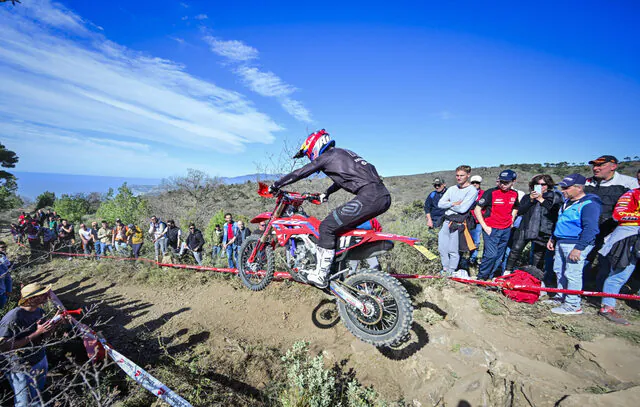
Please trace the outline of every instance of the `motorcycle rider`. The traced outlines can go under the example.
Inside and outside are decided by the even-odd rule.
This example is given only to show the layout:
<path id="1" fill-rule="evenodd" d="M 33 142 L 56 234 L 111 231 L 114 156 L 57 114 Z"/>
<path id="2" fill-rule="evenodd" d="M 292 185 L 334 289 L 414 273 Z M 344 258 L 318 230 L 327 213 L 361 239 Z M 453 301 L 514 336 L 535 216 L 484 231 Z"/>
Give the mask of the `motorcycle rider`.
<path id="1" fill-rule="evenodd" d="M 311 162 L 274 182 L 270 188 L 272 192 L 322 170 L 334 183 L 321 196 L 321 201 L 327 201 L 329 196 L 338 190 L 343 189 L 355 195 L 354 199 L 334 209 L 320 224 L 316 269 L 308 271 L 307 280 L 319 287 L 323 288 L 327 286 L 327 276 L 330 270 L 335 254 L 336 242 L 336 235 L 342 232 L 355 227 L 387 211 L 391 204 L 390 193 L 384 185 L 374 166 L 352 151 L 335 147 L 335 141 L 331 139 L 329 134 L 323 129 L 309 135 L 293 158 L 295 159 L 307 156 Z"/>

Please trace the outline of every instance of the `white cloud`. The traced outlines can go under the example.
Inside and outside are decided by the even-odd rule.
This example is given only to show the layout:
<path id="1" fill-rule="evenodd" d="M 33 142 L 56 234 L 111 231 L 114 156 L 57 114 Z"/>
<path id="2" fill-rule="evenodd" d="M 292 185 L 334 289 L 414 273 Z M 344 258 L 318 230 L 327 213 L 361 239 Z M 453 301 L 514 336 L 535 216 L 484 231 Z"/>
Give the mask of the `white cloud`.
<path id="1" fill-rule="evenodd" d="M 237 70 L 238 73 L 248 87 L 253 91 L 263 96 L 270 97 L 277 97 L 288 96 L 297 90 L 293 87 L 285 83 L 277 76 L 271 72 L 263 72 L 254 67 L 241 66 Z"/>
<path id="2" fill-rule="evenodd" d="M 189 4 L 182 2 L 178 3 L 184 8 L 189 8 L 190 6 Z"/>
<path id="3" fill-rule="evenodd" d="M 182 38 L 170 36 L 169 38 L 179 43 L 180 44 L 184 44 L 185 42 L 186 41 Z"/>
<path id="4" fill-rule="evenodd" d="M 194 17 L 194 19 L 199 20 L 204 20 L 208 19 L 208 16 L 205 14 L 199 14 Z"/>
<path id="5" fill-rule="evenodd" d="M 297 119 L 303 122 L 311 123 L 312 121 L 310 112 L 305 108 L 301 102 L 287 98 L 282 98 L 281 104 L 286 111 L 291 115 Z"/>
<path id="6" fill-rule="evenodd" d="M 261 70 L 257 67 L 250 64 L 251 61 L 258 59 L 259 54 L 258 50 L 238 40 L 224 40 L 210 35 L 206 35 L 202 38 L 209 44 L 211 51 L 225 58 L 236 65 L 234 71 L 242 80 L 243 84 L 251 90 L 263 96 L 277 98 L 282 107 L 291 115 L 298 120 L 310 123 L 312 121 L 310 112 L 304 106 L 300 101 L 294 100 L 289 97 L 298 90 L 293 86 L 286 83 L 282 79 L 272 72 L 266 72 Z"/>
<path id="7" fill-rule="evenodd" d="M 211 51 L 217 54 L 233 61 L 247 61 L 258 58 L 258 51 L 254 48 L 243 43 L 242 41 L 232 40 L 225 41 L 212 36 L 205 36 L 203 40 L 209 44 Z"/>
<path id="8" fill-rule="evenodd" d="M 49 133 L 82 135 L 82 140 L 107 148 L 124 148 L 121 140 L 142 145 L 152 142 L 160 142 L 178 149 L 210 149 L 227 153 L 244 151 L 246 143 L 272 143 L 275 132 L 282 130 L 272 119 L 256 110 L 255 106 L 242 95 L 189 75 L 183 66 L 174 62 L 138 53 L 107 40 L 77 15 L 57 4 L 39 0 L 28 7 L 0 8 L 0 24 L 3 28 L 3 40 L 0 46 L 0 137 L 10 136 L 7 123 L 31 122 L 39 131 L 30 130 L 29 141 L 40 138 Z"/>
<path id="9" fill-rule="evenodd" d="M 189 19 L 189 17 L 188 16 L 184 16 L 180 19 L 183 21 L 185 21 Z"/>

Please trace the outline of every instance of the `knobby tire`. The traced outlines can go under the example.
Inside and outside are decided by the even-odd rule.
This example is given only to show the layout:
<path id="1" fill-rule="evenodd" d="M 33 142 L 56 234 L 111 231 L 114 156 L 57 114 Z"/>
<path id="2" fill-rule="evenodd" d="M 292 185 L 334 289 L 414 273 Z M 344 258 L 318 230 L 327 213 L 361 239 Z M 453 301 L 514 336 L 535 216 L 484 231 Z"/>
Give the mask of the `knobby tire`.
<path id="1" fill-rule="evenodd" d="M 409 295 L 405 288 L 400 284 L 398 280 L 385 273 L 375 270 L 370 269 L 357 272 L 357 273 L 345 279 L 344 284 L 356 288 L 366 283 L 368 283 L 380 286 L 386 290 L 395 303 L 395 307 L 397 310 L 397 316 L 392 327 L 382 330 L 378 332 L 374 329 L 370 329 L 358 319 L 360 311 L 341 301 L 338 302 L 338 309 L 342 320 L 349 331 L 360 340 L 378 347 L 390 346 L 400 342 L 408 336 L 413 322 L 413 309 Z"/>
<path id="2" fill-rule="evenodd" d="M 264 277 L 252 273 L 247 261 L 251 255 L 254 248 L 259 242 L 260 237 L 252 235 L 246 238 L 241 246 L 238 256 L 238 273 L 243 284 L 252 291 L 260 291 L 264 289 L 269 285 L 273 278 L 275 270 L 275 262 L 273 250 L 270 245 L 266 245 L 263 254 L 257 254 L 255 259 L 258 263 L 259 269 L 265 271 Z"/>

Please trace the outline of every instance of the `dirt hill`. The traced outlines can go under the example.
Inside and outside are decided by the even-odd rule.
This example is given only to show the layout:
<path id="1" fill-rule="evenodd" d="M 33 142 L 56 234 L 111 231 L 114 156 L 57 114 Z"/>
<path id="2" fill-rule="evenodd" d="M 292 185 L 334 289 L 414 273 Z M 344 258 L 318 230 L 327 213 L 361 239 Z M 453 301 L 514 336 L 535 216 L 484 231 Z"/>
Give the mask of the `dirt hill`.
<path id="1" fill-rule="evenodd" d="M 357 340 L 339 323 L 333 300 L 315 289 L 288 282 L 275 282 L 265 291 L 256 294 L 243 288 L 237 278 L 180 270 L 169 270 L 77 260 L 58 260 L 51 264 L 40 266 L 31 277 L 52 284 L 64 303 L 71 307 L 100 303 L 98 317 L 113 319 L 101 330 L 115 348 L 151 371 L 191 401 L 195 398 L 193 385 L 186 385 L 173 371 L 180 360 L 190 366 L 208 365 L 208 373 L 198 377 L 217 383 L 219 391 L 235 394 L 232 404 L 262 405 L 269 385 L 277 376 L 280 355 L 297 341 L 309 341 L 312 351 L 324 355 L 325 365 L 337 367 L 366 385 L 372 385 L 387 401 L 405 400 L 399 405 L 480 406 L 637 406 L 640 401 L 640 316 L 636 310 L 622 305 L 622 312 L 635 323 L 630 327 L 619 327 L 602 320 L 596 315 L 597 307 L 588 306 L 585 315 L 574 317 L 553 316 L 545 305 L 514 304 L 498 293 L 450 282 L 403 282 L 411 293 L 416 311 L 411 340 L 399 349 L 378 349 Z M 129 400 L 128 406 L 146 404 Z M 144 393 L 140 400 L 152 400 Z"/>

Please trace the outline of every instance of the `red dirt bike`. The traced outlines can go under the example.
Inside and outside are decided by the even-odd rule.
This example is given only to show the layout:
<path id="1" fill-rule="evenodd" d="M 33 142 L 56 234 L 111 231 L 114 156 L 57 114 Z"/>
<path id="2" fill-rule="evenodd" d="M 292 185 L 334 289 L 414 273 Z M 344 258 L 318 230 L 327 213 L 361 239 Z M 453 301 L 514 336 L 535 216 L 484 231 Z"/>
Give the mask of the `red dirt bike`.
<path id="1" fill-rule="evenodd" d="M 329 285 L 324 291 L 338 298 L 338 307 L 341 318 L 350 332 L 361 340 L 379 347 L 400 343 L 408 337 L 413 318 L 413 310 L 408 293 L 398 280 L 383 272 L 371 269 L 354 271 L 348 266 L 351 260 L 364 260 L 391 250 L 394 246 L 393 241 L 399 241 L 414 246 L 418 245 L 418 239 L 368 230 L 354 229 L 339 235 L 335 258 L 329 277 Z M 316 252 L 320 221 L 307 215 L 301 206 L 306 202 L 320 205 L 319 194 L 312 194 L 280 191 L 276 193 L 276 203 L 274 211 L 260 214 L 253 219 L 251 223 L 268 222 L 262 235 L 251 235 L 243 243 L 239 250 L 238 272 L 245 286 L 254 291 L 263 290 L 272 281 L 275 270 L 274 252 L 278 246 L 285 248 L 287 270 L 295 281 L 308 284 L 305 271 L 316 267 Z M 266 184 L 260 183 L 258 193 L 261 197 L 274 198 Z"/>

